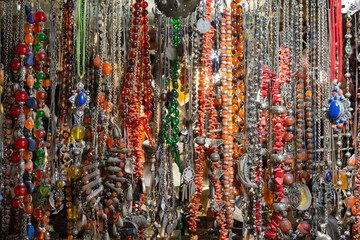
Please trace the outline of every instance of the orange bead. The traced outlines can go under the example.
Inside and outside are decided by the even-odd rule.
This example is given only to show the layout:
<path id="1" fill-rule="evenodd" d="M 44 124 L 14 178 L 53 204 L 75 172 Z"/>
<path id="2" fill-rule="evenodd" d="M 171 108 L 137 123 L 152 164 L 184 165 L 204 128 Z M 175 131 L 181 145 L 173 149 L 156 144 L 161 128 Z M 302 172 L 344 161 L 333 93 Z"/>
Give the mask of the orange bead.
<path id="1" fill-rule="evenodd" d="M 46 88 L 51 86 L 51 83 L 49 79 L 44 79 L 46 80 L 42 81 L 42 85 L 45 89 Z"/>
<path id="2" fill-rule="evenodd" d="M 101 65 L 101 56 L 96 56 L 93 61 L 94 66 L 96 67 L 100 67 Z"/>
<path id="3" fill-rule="evenodd" d="M 100 102 L 99 103 L 99 104 L 103 104 L 105 101 L 105 94 L 104 93 L 100 93 L 96 98 L 96 101 Z"/>
<path id="4" fill-rule="evenodd" d="M 30 76 L 27 76 L 26 83 L 28 87 L 32 88 L 34 84 L 34 77 L 32 75 L 28 75 Z"/>
<path id="5" fill-rule="evenodd" d="M 27 34 L 24 39 L 25 43 L 28 45 L 32 45 L 34 41 L 34 39 L 33 35 L 29 34 Z"/>
<path id="6" fill-rule="evenodd" d="M 26 120 L 25 123 L 25 128 L 30 130 L 34 128 L 34 122 L 32 118 L 30 118 Z"/>
<path id="7" fill-rule="evenodd" d="M 103 106 L 104 110 L 108 110 L 110 106 L 110 110 L 111 112 L 113 108 L 113 104 L 111 102 L 107 101 L 103 104 Z"/>
<path id="8" fill-rule="evenodd" d="M 110 63 L 104 63 L 102 67 L 102 70 L 105 75 L 107 75 L 111 73 L 112 67 Z"/>

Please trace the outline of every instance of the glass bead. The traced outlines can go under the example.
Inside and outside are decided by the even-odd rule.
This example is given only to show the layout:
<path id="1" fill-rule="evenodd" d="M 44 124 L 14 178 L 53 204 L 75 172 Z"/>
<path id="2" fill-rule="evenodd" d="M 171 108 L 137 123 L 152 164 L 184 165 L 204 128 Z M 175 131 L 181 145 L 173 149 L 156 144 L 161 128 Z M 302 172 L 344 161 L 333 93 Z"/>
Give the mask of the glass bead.
<path id="1" fill-rule="evenodd" d="M 16 48 L 16 53 L 21 56 L 24 56 L 28 54 L 29 53 L 29 49 L 27 45 L 25 44 L 19 44 Z"/>
<path id="2" fill-rule="evenodd" d="M 71 137 L 75 139 L 76 140 L 80 140 L 84 138 L 85 136 L 85 128 L 81 126 L 78 126 L 74 127 L 71 131 Z"/>
<path id="3" fill-rule="evenodd" d="M 19 59 L 14 59 L 13 61 L 12 59 L 11 65 L 11 69 L 14 71 L 18 71 L 20 69 L 21 65 L 21 60 Z"/>
<path id="4" fill-rule="evenodd" d="M 102 67 L 102 70 L 105 75 L 107 75 L 111 73 L 112 69 L 112 67 L 110 63 L 104 63 Z"/>
<path id="5" fill-rule="evenodd" d="M 170 106 L 168 109 L 168 113 L 171 114 L 174 112 L 174 107 Z"/>
<path id="6" fill-rule="evenodd" d="M 68 173 L 71 178 L 75 180 L 80 178 L 82 176 L 82 172 L 80 167 L 76 166 L 72 166 L 74 167 L 70 167 Z"/>
<path id="7" fill-rule="evenodd" d="M 166 140 L 169 138 L 169 134 L 167 133 L 163 133 L 163 139 Z"/>
<path id="8" fill-rule="evenodd" d="M 37 35 L 37 39 L 41 42 L 44 42 L 46 39 L 46 35 L 44 33 L 40 33 Z"/>
<path id="9" fill-rule="evenodd" d="M 172 89 L 171 91 L 171 95 L 172 97 L 177 98 L 179 95 L 178 91 L 176 89 Z"/>
<path id="10" fill-rule="evenodd" d="M 179 113 L 179 109 L 175 108 L 175 109 L 173 113 L 174 116 L 178 116 L 180 112 Z"/>
<path id="11" fill-rule="evenodd" d="M 46 132 L 43 128 L 39 128 L 35 130 L 34 133 L 35 138 L 40 139 L 41 139 L 45 138 L 46 134 Z"/>
<path id="12" fill-rule="evenodd" d="M 164 83 L 164 84 L 168 86 L 170 83 L 170 79 L 169 78 L 165 78 Z"/>
<path id="13" fill-rule="evenodd" d="M 176 117 L 172 119 L 174 120 L 172 121 L 175 126 L 179 124 L 179 118 Z"/>
<path id="14" fill-rule="evenodd" d="M 33 88 L 37 90 L 41 87 L 41 83 L 39 82 L 35 82 L 33 87 L 35 87 Z"/>
<path id="15" fill-rule="evenodd" d="M 36 43 L 33 47 L 35 51 L 39 51 L 41 49 L 41 45 L 38 43 L 37 45 Z"/>
<path id="16" fill-rule="evenodd" d="M 42 149 L 38 149 L 36 152 L 36 156 L 39 157 L 44 157 L 45 155 L 45 151 Z"/>
<path id="17" fill-rule="evenodd" d="M 25 122 L 25 128 L 30 130 L 34 128 L 34 123 L 33 119 L 29 118 L 31 119 L 27 119 Z"/>
<path id="18" fill-rule="evenodd" d="M 42 72 L 38 72 L 37 75 L 37 79 L 42 80 L 46 79 L 45 78 L 45 73 L 41 71 Z"/>
<path id="19" fill-rule="evenodd" d="M 172 118 L 173 117 L 169 114 L 168 114 L 165 119 L 167 123 L 171 122 Z"/>
<path id="20" fill-rule="evenodd" d="M 178 135 L 174 135 L 172 141 L 174 143 L 178 143 L 179 141 L 179 136 Z"/>
<path id="21" fill-rule="evenodd" d="M 169 124 L 164 124 L 163 127 L 163 131 L 167 131 L 169 128 Z"/>
<path id="22" fill-rule="evenodd" d="M 45 116 L 45 112 L 43 110 L 39 110 L 36 112 L 36 116 L 39 118 L 41 118 Z"/>
<path id="23" fill-rule="evenodd" d="M 101 65 L 101 56 L 96 56 L 93 61 L 93 65 L 96 67 L 100 67 Z"/>
<path id="24" fill-rule="evenodd" d="M 179 132 L 179 127 L 175 126 L 173 129 L 173 132 L 176 136 Z"/>
<path id="25" fill-rule="evenodd" d="M 42 121 L 36 120 L 38 121 L 35 121 L 34 125 L 36 128 L 40 128 L 38 127 L 42 126 Z"/>
<path id="26" fill-rule="evenodd" d="M 36 158 L 34 163 L 35 163 L 36 166 L 42 166 L 44 162 L 44 159 L 42 158 Z"/>

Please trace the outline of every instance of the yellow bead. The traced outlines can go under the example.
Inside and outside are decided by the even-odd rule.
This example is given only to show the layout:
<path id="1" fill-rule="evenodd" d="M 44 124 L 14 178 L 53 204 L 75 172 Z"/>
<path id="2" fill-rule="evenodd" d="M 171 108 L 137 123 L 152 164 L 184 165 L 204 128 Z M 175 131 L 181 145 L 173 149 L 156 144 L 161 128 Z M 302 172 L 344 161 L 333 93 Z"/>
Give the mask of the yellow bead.
<path id="1" fill-rule="evenodd" d="M 70 168 L 69 169 L 68 173 L 71 178 L 75 180 L 81 177 L 82 175 L 82 171 L 81 173 L 80 167 L 76 166 L 74 166 Z"/>
<path id="2" fill-rule="evenodd" d="M 71 137 L 75 139 L 76 140 L 80 140 L 84 138 L 85 136 L 85 128 L 81 126 L 78 126 L 74 127 L 71 131 Z"/>
<path id="3" fill-rule="evenodd" d="M 78 217 L 77 211 L 77 207 L 76 205 L 72 205 L 71 207 L 67 209 L 68 217 L 70 219 L 77 219 Z"/>
<path id="4" fill-rule="evenodd" d="M 58 180 L 57 185 L 62 191 L 63 187 L 64 189 L 65 183 L 64 181 L 59 181 Z"/>

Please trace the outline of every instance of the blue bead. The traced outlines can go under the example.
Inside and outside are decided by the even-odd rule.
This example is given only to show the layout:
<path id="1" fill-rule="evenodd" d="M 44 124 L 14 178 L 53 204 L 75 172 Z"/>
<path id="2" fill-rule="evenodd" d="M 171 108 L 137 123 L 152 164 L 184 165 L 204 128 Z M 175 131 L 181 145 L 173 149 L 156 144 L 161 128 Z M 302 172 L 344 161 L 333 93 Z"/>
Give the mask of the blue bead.
<path id="1" fill-rule="evenodd" d="M 337 120 L 333 123 L 338 124 L 339 124 L 339 120 Z"/>
<path id="2" fill-rule="evenodd" d="M 26 102 L 26 104 L 30 109 L 34 109 L 36 107 L 37 103 L 36 99 L 32 97 L 29 97 Z"/>
<path id="3" fill-rule="evenodd" d="M 86 99 L 84 93 L 80 93 L 77 98 L 78 104 L 82 105 L 86 103 Z"/>
<path id="4" fill-rule="evenodd" d="M 332 101 L 329 106 L 329 113 L 330 117 L 335 119 L 339 117 L 340 113 L 340 104 L 336 101 Z"/>
<path id="5" fill-rule="evenodd" d="M 32 194 L 35 190 L 36 186 L 30 181 L 26 181 L 25 183 L 26 189 L 27 187 L 27 192 L 28 194 Z"/>
<path id="6" fill-rule="evenodd" d="M 330 101 L 333 101 L 335 99 L 332 97 L 331 96 Z"/>
<path id="7" fill-rule="evenodd" d="M 29 66 L 33 66 L 34 64 L 34 54 L 30 52 L 27 56 L 26 61 L 26 65 Z"/>
<path id="8" fill-rule="evenodd" d="M 344 121 L 344 119 L 340 118 L 340 123 L 343 123 Z"/>
<path id="9" fill-rule="evenodd" d="M 333 91 L 338 91 L 338 87 L 334 87 Z"/>
<path id="10" fill-rule="evenodd" d="M 338 98 L 337 94 L 336 96 L 335 94 L 334 99 L 337 100 Z"/>
<path id="11" fill-rule="evenodd" d="M 25 7 L 25 11 L 27 15 L 31 12 L 31 6 L 30 5 L 26 5 Z"/>
<path id="12" fill-rule="evenodd" d="M 26 226 L 26 228 L 27 234 L 29 239 L 31 240 L 35 238 L 35 230 L 33 225 L 29 224 Z"/>
<path id="13" fill-rule="evenodd" d="M 34 139 L 30 138 L 26 139 L 28 140 L 28 147 L 27 147 L 30 152 L 31 152 L 35 151 L 36 147 L 36 141 Z"/>
<path id="14" fill-rule="evenodd" d="M 340 100 L 343 101 L 344 99 L 344 97 L 342 96 L 340 96 Z"/>
<path id="15" fill-rule="evenodd" d="M 331 172 L 327 172 L 326 175 L 326 180 L 327 182 L 331 182 L 332 180 L 332 173 Z"/>
<path id="16" fill-rule="evenodd" d="M 81 92 L 85 92 L 84 88 L 83 90 L 82 88 Z"/>
<path id="17" fill-rule="evenodd" d="M 33 13 L 29 13 L 27 19 L 28 23 L 31 24 L 35 24 L 34 18 L 34 14 Z"/>

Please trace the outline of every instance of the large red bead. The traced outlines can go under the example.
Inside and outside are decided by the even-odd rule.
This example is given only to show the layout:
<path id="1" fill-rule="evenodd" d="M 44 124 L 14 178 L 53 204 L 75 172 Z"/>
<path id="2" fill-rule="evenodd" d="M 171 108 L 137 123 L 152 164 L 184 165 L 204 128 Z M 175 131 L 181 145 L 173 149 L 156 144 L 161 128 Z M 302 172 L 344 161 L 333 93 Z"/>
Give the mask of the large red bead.
<path id="1" fill-rule="evenodd" d="M 19 196 L 23 197 L 26 196 L 27 192 L 27 190 L 26 186 L 22 184 L 23 185 L 19 185 L 14 188 L 14 192 L 16 196 L 21 197 Z"/>
<path id="2" fill-rule="evenodd" d="M 11 69 L 14 71 L 18 71 L 20 69 L 21 65 L 21 60 L 19 59 L 14 59 L 11 63 Z"/>
<path id="3" fill-rule="evenodd" d="M 20 203 L 21 203 L 20 199 L 16 198 L 13 198 L 10 203 L 11 207 L 16 210 L 20 208 Z"/>
<path id="4" fill-rule="evenodd" d="M 36 99 L 39 100 L 46 100 L 47 96 L 47 93 L 44 91 L 38 91 L 36 94 Z"/>
<path id="5" fill-rule="evenodd" d="M 23 138 L 19 138 L 15 140 L 15 147 L 18 149 L 24 149 L 28 146 L 28 142 L 27 139 Z"/>
<path id="6" fill-rule="evenodd" d="M 14 163 L 19 163 L 21 159 L 21 155 L 20 152 L 13 152 L 11 155 L 11 161 Z"/>
<path id="7" fill-rule="evenodd" d="M 16 92 L 14 96 L 15 100 L 20 103 L 21 103 L 25 102 L 28 98 L 28 94 L 24 91 L 22 90 L 20 90 Z"/>
<path id="8" fill-rule="evenodd" d="M 19 106 L 12 106 L 11 110 L 10 108 L 10 113 L 12 117 L 13 115 L 13 118 L 17 118 L 19 115 L 21 111 L 21 107 Z"/>
<path id="9" fill-rule="evenodd" d="M 23 56 L 28 55 L 29 51 L 29 49 L 27 45 L 25 44 L 19 44 L 16 48 L 16 52 L 18 55 Z"/>
<path id="10" fill-rule="evenodd" d="M 36 12 L 34 15 L 34 19 L 36 23 L 43 22 L 45 22 L 47 19 L 46 15 L 43 11 L 38 11 L 40 12 Z"/>

